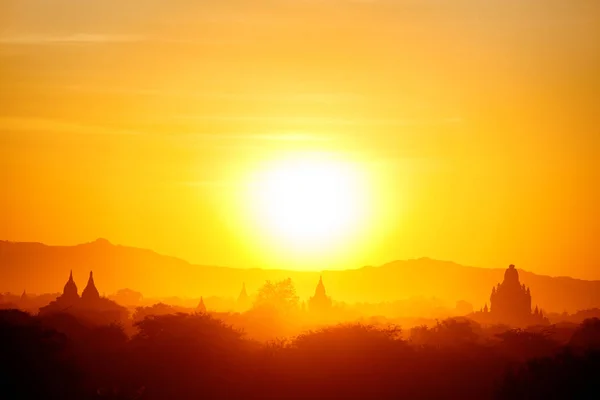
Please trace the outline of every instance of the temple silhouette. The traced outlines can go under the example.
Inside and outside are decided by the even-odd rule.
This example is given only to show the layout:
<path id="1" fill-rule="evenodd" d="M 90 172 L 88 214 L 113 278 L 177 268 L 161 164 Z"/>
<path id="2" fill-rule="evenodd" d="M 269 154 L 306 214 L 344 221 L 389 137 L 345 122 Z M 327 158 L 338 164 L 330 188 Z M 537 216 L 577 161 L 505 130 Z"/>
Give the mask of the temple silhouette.
<path id="1" fill-rule="evenodd" d="M 526 326 L 531 325 L 546 324 L 548 321 L 544 316 L 542 311 L 536 306 L 534 312 L 532 312 L 532 298 L 530 288 L 521 283 L 519 278 L 519 274 L 514 265 L 510 265 L 505 272 L 503 282 L 498 284 L 492 288 L 490 299 L 490 307 L 486 304 L 480 311 L 474 314 L 475 319 L 481 322 L 490 323 L 502 323 L 517 326 Z"/>
<path id="2" fill-rule="evenodd" d="M 71 305 L 75 303 L 79 298 L 78 289 L 74 281 L 72 272 L 71 270 L 69 278 L 63 289 L 63 294 L 56 300 L 61 302 L 66 305 L 67 304 Z"/>
<path id="3" fill-rule="evenodd" d="M 204 303 L 203 298 L 201 295 L 200 300 L 196 308 L 196 312 L 202 313 L 206 313 L 207 311 L 207 309 Z"/>
<path id="4" fill-rule="evenodd" d="M 331 298 L 327 296 L 325 287 L 321 276 L 317 285 L 314 296 L 310 298 L 308 302 L 309 312 L 319 314 L 323 314 L 328 312 L 331 310 L 332 304 Z"/>
<path id="5" fill-rule="evenodd" d="M 244 282 L 240 293 L 237 299 L 236 305 L 239 312 L 247 311 L 251 306 L 251 300 L 247 293 L 245 284 Z"/>
<path id="6" fill-rule="evenodd" d="M 127 321 L 129 317 L 128 309 L 101 295 L 96 285 L 93 272 L 89 273 L 87 284 L 80 294 L 71 270 L 61 294 L 47 294 L 45 298 L 40 296 L 40 302 L 36 303 L 30 300 L 34 298 L 24 290 L 21 296 L 15 295 L 11 297 L 13 302 L 0 303 L 0 308 L 14 307 L 24 310 L 44 316 L 49 314 L 68 313 L 82 316 L 100 323 L 111 323 Z M 516 327 L 525 327 L 535 325 L 548 325 L 549 321 L 542 309 L 533 305 L 531 289 L 520 281 L 519 273 L 513 264 L 505 270 L 503 281 L 492 287 L 489 301 L 478 312 L 471 312 L 473 307 L 461 314 L 482 324 L 504 324 Z M 335 317 L 332 299 L 327 292 L 321 275 L 313 295 L 306 301 L 299 304 L 301 310 L 309 313 L 320 322 L 325 322 Z M 243 313 L 253 307 L 252 299 L 248 294 L 244 282 L 237 300 L 230 305 L 231 309 Z M 195 308 L 189 308 L 186 312 L 208 313 L 207 308 L 201 296 Z M 173 311 L 173 306 L 167 309 Z M 8 299 L 0 297 L 3 301 Z"/>
<path id="7" fill-rule="evenodd" d="M 126 308 L 119 305 L 115 302 L 100 296 L 99 292 L 96 287 L 93 276 L 93 272 L 90 272 L 87 284 L 80 297 L 71 271 L 68 279 L 63 289 L 63 293 L 46 306 L 39 309 L 39 315 L 46 315 L 60 313 L 69 313 L 98 322 L 111 323 L 127 320 L 129 314 Z"/>
<path id="8" fill-rule="evenodd" d="M 94 272 L 90 271 L 88 282 L 85 288 L 82 293 L 81 299 L 87 302 L 91 302 L 95 301 L 100 298 L 99 292 L 98 291 L 95 285 L 93 277 L 93 273 Z"/>

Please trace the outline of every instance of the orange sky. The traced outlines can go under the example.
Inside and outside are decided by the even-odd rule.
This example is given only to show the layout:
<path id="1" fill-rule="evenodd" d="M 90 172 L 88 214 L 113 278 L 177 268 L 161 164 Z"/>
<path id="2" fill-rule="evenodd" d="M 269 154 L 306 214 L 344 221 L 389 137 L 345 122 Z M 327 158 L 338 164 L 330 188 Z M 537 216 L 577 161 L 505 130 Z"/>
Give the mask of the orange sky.
<path id="1" fill-rule="evenodd" d="M 71 245 L 104 236 L 113 242 L 152 249 L 197 263 L 248 267 L 341 268 L 425 256 L 485 267 L 503 267 L 511 263 L 535 272 L 600 279 L 600 255 L 597 244 L 600 233 L 600 127 L 600 3 L 596 1 L 435 1 L 431 0 L 219 1 L 140 1 L 10 0 L 0 3 L 0 183 L 0 239 Z M 254 239 L 263 228 L 251 226 L 238 214 L 247 172 L 267 160 L 306 151 L 328 153 L 351 161 L 373 177 L 369 189 L 377 222 L 360 227 L 361 246 L 343 244 L 325 258 L 309 261 L 275 249 L 274 244 Z"/>

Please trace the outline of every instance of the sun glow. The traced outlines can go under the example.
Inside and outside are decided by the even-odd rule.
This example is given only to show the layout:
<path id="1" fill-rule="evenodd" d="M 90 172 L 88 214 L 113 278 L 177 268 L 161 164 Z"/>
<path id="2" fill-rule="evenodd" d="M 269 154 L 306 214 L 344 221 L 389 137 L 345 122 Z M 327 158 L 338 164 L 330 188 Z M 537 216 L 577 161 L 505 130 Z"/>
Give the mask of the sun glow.
<path id="1" fill-rule="evenodd" d="M 359 168 L 352 163 L 329 157 L 305 156 L 271 162 L 257 177 L 253 190 L 254 206 L 253 212 L 261 225 L 282 245 L 296 250 L 313 251 L 342 244 L 352 237 L 361 226 L 367 212 L 365 179 Z"/>

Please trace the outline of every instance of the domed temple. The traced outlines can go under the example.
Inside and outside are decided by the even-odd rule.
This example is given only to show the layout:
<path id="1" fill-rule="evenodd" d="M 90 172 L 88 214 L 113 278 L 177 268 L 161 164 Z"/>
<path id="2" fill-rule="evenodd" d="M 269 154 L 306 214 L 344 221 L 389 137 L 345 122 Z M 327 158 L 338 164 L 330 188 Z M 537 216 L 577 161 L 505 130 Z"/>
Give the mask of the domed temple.
<path id="1" fill-rule="evenodd" d="M 531 314 L 531 295 L 529 287 L 526 288 L 525 285 L 520 283 L 518 271 L 513 264 L 505 271 L 503 283 L 492 288 L 490 299 L 490 312 L 502 319 L 508 320 L 511 319 L 518 319 L 522 320 L 528 318 Z"/>
<path id="2" fill-rule="evenodd" d="M 520 283 L 519 274 L 514 265 L 510 265 L 505 272 L 503 282 L 492 288 L 490 299 L 490 309 L 486 304 L 482 310 L 476 315 L 487 322 L 500 323 L 504 323 L 516 326 L 522 326 L 539 324 L 543 324 L 547 321 L 542 312 L 536 307 L 535 313 L 532 313 L 532 300 L 530 288 Z"/>

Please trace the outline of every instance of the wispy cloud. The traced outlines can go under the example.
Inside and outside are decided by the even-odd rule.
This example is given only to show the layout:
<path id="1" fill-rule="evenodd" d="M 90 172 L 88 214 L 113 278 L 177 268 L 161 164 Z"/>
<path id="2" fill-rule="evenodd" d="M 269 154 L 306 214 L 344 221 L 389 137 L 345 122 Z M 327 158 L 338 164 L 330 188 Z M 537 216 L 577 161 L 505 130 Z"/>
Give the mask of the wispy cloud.
<path id="1" fill-rule="evenodd" d="M 333 138 L 329 136 L 315 135 L 300 133 L 265 133 L 267 134 L 250 133 L 158 133 L 150 131 L 134 130 L 114 127 L 101 126 L 62 120 L 39 118 L 0 117 L 0 131 L 25 132 L 62 133 L 96 135 L 138 135 L 149 134 L 160 135 L 204 141 L 266 141 L 289 142 L 331 141 Z"/>
<path id="2" fill-rule="evenodd" d="M 392 118 L 388 119 L 374 118 L 347 118 L 325 117 L 314 117 L 310 116 L 302 117 L 277 116 L 261 115 L 254 116 L 244 115 L 179 115 L 176 119 L 187 121 L 204 121 L 227 122 L 267 122 L 280 123 L 303 124 L 325 125 L 336 126 L 431 126 L 453 124 L 457 124 L 462 122 L 461 118 L 457 117 L 424 119 L 402 118 Z"/>
<path id="3" fill-rule="evenodd" d="M 221 180 L 199 180 L 195 181 L 188 181 L 178 182 L 177 184 L 185 186 L 194 187 L 231 187 L 236 185 L 234 183 Z"/>
<path id="4" fill-rule="evenodd" d="M 190 136 L 196 139 L 217 141 L 220 140 L 239 140 L 262 141 L 298 142 L 320 141 L 319 142 L 334 140 L 331 136 L 314 135 L 298 133 L 283 133 L 261 134 L 240 134 L 214 133 L 193 133 L 184 135 Z"/>
<path id="5" fill-rule="evenodd" d="M 11 131 L 33 132 L 34 131 L 52 133 L 66 133 L 96 135 L 138 135 L 140 132 L 124 129 L 84 124 L 74 122 L 59 120 L 38 118 L 0 117 L 0 130 Z"/>
<path id="6" fill-rule="evenodd" d="M 52 35 L 36 34 L 24 35 L 0 36 L 0 44 L 31 45 L 73 44 L 90 44 L 119 43 L 138 42 L 146 40 L 144 36 L 132 35 L 108 34 L 75 33 L 66 35 Z"/>
<path id="7" fill-rule="evenodd" d="M 91 93 L 106 93 L 119 95 L 172 97 L 202 99 L 214 99 L 221 100 L 263 102 L 299 102 L 322 103 L 329 103 L 352 102 L 359 101 L 365 99 L 360 94 L 348 92 L 318 92 L 280 93 L 231 92 L 225 91 L 185 90 L 174 90 L 170 88 L 153 89 L 149 88 L 137 88 L 101 86 L 83 85 L 70 85 L 63 88 L 74 92 Z"/>

